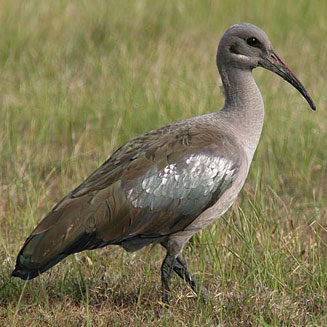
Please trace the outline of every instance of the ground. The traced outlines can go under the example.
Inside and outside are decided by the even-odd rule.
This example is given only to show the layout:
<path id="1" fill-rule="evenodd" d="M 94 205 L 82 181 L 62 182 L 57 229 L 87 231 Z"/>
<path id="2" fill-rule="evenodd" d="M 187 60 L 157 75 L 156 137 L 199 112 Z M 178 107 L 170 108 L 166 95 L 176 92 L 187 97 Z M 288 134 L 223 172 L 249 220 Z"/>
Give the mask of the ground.
<path id="1" fill-rule="evenodd" d="M 0 262 L 0 326 L 292 326 L 327 326 L 326 290 L 327 208 L 326 200 L 327 182 L 326 150 L 327 146 L 326 78 L 327 74 L 327 19 L 327 2 L 319 1 L 188 1 L 145 0 L 133 1 L 36 1 L 0 0 L 0 23 L 1 28 L 0 47 Z M 136 135 L 176 120 L 218 110 L 224 104 L 215 62 L 217 44 L 225 29 L 237 22 L 252 22 L 265 30 L 277 51 L 295 72 L 317 103 L 317 112 L 310 111 L 306 102 L 296 90 L 271 72 L 257 69 L 255 76 L 264 98 L 266 113 L 263 135 L 244 189 L 232 209 L 214 225 L 194 237 L 183 252 L 190 269 L 210 291 L 210 302 L 204 305 L 182 281 L 174 277 L 172 281 L 172 307 L 158 315 L 160 304 L 160 266 L 165 253 L 158 247 L 148 248 L 131 255 L 116 246 L 71 256 L 39 278 L 29 282 L 10 278 L 16 256 L 26 237 L 55 202 L 77 185 L 110 155 L 117 147 Z"/>

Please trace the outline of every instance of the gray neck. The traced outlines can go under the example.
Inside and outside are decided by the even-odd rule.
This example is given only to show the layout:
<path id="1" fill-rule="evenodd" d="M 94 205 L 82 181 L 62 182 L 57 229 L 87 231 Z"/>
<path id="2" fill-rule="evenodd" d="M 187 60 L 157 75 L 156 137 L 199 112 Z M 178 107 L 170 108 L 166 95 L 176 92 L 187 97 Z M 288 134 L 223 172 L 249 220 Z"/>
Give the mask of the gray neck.
<path id="1" fill-rule="evenodd" d="M 239 140 L 244 147 L 250 163 L 259 141 L 263 125 L 264 117 L 264 106 L 261 94 L 256 84 L 251 70 L 245 70 L 230 66 L 231 65 L 219 65 L 219 69 L 224 89 L 226 99 L 224 107 L 221 111 L 221 114 L 228 125 L 234 134 Z"/>

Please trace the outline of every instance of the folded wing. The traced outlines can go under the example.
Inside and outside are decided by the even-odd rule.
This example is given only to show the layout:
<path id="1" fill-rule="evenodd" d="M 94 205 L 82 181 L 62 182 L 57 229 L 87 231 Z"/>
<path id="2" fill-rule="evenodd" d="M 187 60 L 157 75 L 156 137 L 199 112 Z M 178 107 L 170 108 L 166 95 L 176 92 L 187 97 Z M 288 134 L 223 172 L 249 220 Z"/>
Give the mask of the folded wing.
<path id="1" fill-rule="evenodd" d="M 55 206 L 41 222 L 26 241 L 17 259 L 16 269 L 13 274 L 22 278 L 29 279 L 48 269 L 69 254 L 110 244 L 121 244 L 126 250 L 134 251 L 150 243 L 156 242 L 169 235 L 184 229 L 202 212 L 216 202 L 224 191 L 231 186 L 238 172 L 242 160 L 240 146 L 228 135 L 207 130 L 204 134 L 203 130 L 190 127 L 167 135 L 153 134 L 146 134 L 121 148 L 78 187 Z"/>

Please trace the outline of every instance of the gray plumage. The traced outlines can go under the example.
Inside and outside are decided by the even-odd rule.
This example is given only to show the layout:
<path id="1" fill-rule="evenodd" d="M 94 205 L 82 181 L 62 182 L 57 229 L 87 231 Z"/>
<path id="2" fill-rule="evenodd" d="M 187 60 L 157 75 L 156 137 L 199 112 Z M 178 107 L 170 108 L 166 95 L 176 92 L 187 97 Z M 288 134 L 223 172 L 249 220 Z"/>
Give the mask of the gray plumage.
<path id="1" fill-rule="evenodd" d="M 234 201 L 245 182 L 255 150 L 261 134 L 264 117 L 264 107 L 261 95 L 252 75 L 252 69 L 261 66 L 274 72 L 281 76 L 299 90 L 314 110 L 315 105 L 301 83 L 274 51 L 266 34 L 256 26 L 249 24 L 238 24 L 229 28 L 222 38 L 218 48 L 217 63 L 222 80 L 226 99 L 224 108 L 217 112 L 174 123 L 138 137 L 121 147 L 100 167 L 79 186 L 55 205 L 27 239 L 17 258 L 16 268 L 11 275 L 26 279 L 34 278 L 70 254 L 84 250 L 98 248 L 107 245 L 120 245 L 128 251 L 135 251 L 151 243 L 159 243 L 168 250 L 161 268 L 163 292 L 163 301 L 169 303 L 169 283 L 173 270 L 190 284 L 194 290 L 199 291 L 200 287 L 187 270 L 186 264 L 180 255 L 184 245 L 192 235 L 210 224 L 227 211 Z"/>

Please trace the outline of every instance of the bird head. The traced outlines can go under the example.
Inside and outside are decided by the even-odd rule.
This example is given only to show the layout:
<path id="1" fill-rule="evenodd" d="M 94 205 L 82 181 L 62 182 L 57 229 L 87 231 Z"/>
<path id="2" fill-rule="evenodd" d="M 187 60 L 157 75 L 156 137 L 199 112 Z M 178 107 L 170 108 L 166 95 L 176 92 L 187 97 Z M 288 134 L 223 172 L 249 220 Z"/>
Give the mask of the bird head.
<path id="1" fill-rule="evenodd" d="M 292 71 L 275 51 L 273 48 L 269 39 L 265 32 L 256 26 L 248 23 L 244 23 L 231 26 L 224 34 L 218 46 L 217 59 L 217 63 L 219 70 L 221 65 L 226 65 L 240 69 L 247 70 L 251 70 L 257 67 L 262 67 L 275 73 L 291 84 L 302 94 L 314 111 L 316 108 L 315 104 L 302 84 Z"/>

